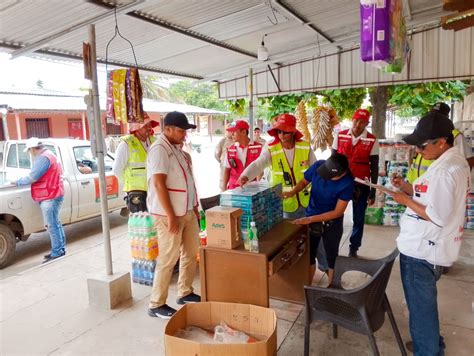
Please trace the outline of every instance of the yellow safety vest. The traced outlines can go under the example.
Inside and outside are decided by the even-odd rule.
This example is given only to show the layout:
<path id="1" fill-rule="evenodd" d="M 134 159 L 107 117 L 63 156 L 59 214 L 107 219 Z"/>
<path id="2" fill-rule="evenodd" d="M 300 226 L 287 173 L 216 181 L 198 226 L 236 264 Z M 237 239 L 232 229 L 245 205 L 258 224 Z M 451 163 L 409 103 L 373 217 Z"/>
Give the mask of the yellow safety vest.
<path id="1" fill-rule="evenodd" d="M 146 166 L 147 152 L 138 138 L 134 135 L 127 135 L 121 139 L 127 143 L 129 154 L 129 158 L 124 173 L 124 186 L 123 190 L 127 192 L 135 190 L 147 191 L 147 179 Z M 153 136 L 150 139 L 151 144 L 156 140 Z"/>
<path id="2" fill-rule="evenodd" d="M 300 142 L 296 142 L 293 164 L 293 169 L 291 169 L 288 162 L 281 143 L 269 146 L 269 150 L 272 158 L 272 165 L 271 176 L 272 184 L 282 184 L 282 190 L 285 192 L 292 190 L 300 180 L 304 178 L 304 173 L 309 167 L 309 159 L 310 147 L 309 143 L 304 141 Z M 309 187 L 297 195 L 283 200 L 283 211 L 288 213 L 296 211 L 300 205 L 306 208 L 308 205 L 310 196 Z M 285 181 L 284 172 L 286 172 L 291 176 L 292 184 L 288 184 Z"/>
<path id="3" fill-rule="evenodd" d="M 414 158 L 410 167 L 407 173 L 407 181 L 411 184 L 419 177 L 423 175 L 427 170 L 434 160 L 431 160 L 423 159 L 421 154 L 417 154 Z M 461 132 L 457 129 L 452 130 L 453 136 L 455 139 Z"/>

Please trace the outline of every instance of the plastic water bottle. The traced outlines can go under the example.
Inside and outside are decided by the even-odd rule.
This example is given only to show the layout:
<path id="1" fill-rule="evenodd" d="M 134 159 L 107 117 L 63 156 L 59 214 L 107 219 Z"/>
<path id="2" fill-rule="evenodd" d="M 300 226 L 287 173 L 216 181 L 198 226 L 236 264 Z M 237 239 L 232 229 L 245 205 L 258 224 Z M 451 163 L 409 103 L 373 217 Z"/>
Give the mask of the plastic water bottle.
<path id="1" fill-rule="evenodd" d="M 250 251 L 255 253 L 259 253 L 258 230 L 257 232 L 256 224 L 253 220 L 250 225 L 249 237 L 250 241 Z"/>
<path id="2" fill-rule="evenodd" d="M 134 283 L 138 283 L 139 280 L 138 275 L 138 264 L 137 260 L 133 259 L 132 262 L 132 280 Z"/>
<path id="3" fill-rule="evenodd" d="M 202 209 L 200 212 L 200 229 L 201 231 L 205 231 L 206 229 L 206 216 L 204 211 Z"/>

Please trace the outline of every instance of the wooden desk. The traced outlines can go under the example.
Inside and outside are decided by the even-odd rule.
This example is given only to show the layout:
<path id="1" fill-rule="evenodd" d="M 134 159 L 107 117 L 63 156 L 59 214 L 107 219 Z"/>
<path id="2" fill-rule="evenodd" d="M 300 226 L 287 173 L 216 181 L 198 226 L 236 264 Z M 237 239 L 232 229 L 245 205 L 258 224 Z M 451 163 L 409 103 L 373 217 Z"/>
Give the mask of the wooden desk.
<path id="1" fill-rule="evenodd" d="M 259 239 L 259 245 L 260 253 L 252 253 L 245 251 L 243 245 L 236 249 L 223 249 L 212 247 L 205 247 L 200 249 L 200 262 L 201 296 L 202 301 L 214 301 L 252 304 L 267 307 L 269 306 L 269 297 L 296 303 L 304 304 L 304 291 L 303 286 L 310 283 L 309 252 L 309 243 L 306 226 L 292 225 L 286 220 L 277 225 Z"/>

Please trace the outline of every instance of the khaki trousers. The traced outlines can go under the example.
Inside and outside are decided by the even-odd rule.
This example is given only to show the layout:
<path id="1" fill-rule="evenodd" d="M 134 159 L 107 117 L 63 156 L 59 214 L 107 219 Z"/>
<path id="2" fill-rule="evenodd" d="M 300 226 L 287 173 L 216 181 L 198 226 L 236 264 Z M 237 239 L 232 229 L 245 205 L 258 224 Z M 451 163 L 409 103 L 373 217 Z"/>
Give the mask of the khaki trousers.
<path id="1" fill-rule="evenodd" d="M 159 254 L 157 260 L 149 306 L 151 308 L 155 308 L 166 304 L 169 286 L 174 266 L 180 257 L 180 266 L 178 282 L 178 298 L 185 296 L 193 292 L 192 284 L 196 273 L 196 257 L 199 245 L 199 227 L 195 213 L 192 210 L 187 212 L 185 216 L 178 217 L 179 226 L 179 230 L 178 234 L 174 235 L 168 232 L 168 221 L 166 216 L 154 216 L 155 227 L 157 231 Z"/>

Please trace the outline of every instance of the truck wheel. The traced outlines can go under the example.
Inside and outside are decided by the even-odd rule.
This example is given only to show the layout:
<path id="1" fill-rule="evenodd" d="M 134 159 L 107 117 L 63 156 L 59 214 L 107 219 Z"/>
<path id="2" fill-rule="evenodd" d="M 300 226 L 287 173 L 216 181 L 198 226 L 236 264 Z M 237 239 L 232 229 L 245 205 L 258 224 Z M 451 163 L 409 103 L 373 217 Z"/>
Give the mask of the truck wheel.
<path id="1" fill-rule="evenodd" d="M 5 225 L 0 223 L 0 269 L 5 267 L 13 261 L 15 253 L 16 244 L 16 240 L 15 236 L 13 232 L 9 227 Z"/>

